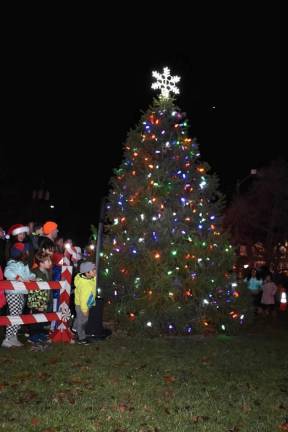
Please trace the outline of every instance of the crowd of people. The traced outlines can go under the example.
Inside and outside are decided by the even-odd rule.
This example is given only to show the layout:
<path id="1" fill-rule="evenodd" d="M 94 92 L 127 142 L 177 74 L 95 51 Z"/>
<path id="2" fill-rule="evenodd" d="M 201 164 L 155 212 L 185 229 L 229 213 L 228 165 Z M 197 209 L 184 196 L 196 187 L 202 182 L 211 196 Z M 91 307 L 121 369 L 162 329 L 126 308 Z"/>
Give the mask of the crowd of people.
<path id="1" fill-rule="evenodd" d="M 248 276 L 244 279 L 251 294 L 252 302 L 254 307 L 255 315 L 262 315 L 267 317 L 271 317 L 276 316 L 276 307 L 277 303 L 279 303 L 282 290 L 285 290 L 285 282 L 283 282 L 283 275 L 280 281 L 277 275 L 273 275 L 270 271 L 260 271 L 254 268 L 253 267 L 250 271 Z"/>
<path id="2" fill-rule="evenodd" d="M 26 225 L 18 224 L 12 225 L 6 233 L 0 226 L 0 281 L 4 279 L 23 282 L 32 281 L 56 281 L 61 279 L 62 265 L 71 265 L 73 269 L 73 291 L 71 307 L 73 313 L 76 317 L 73 324 L 78 343 L 87 344 L 86 326 L 88 321 L 89 313 L 96 300 L 96 274 L 95 259 L 92 260 L 94 245 L 90 245 L 90 256 L 86 249 L 83 254 L 80 247 L 74 245 L 71 239 L 64 240 L 59 234 L 57 222 L 48 221 L 43 224 L 30 223 Z M 39 290 L 22 293 L 18 291 L 0 289 L 0 314 L 15 316 L 28 313 L 35 314 L 43 312 L 58 311 L 59 290 Z M 252 268 L 248 276 L 244 279 L 250 292 L 256 315 L 275 316 L 275 306 L 279 300 L 279 294 L 283 286 L 271 272 L 260 272 Z M 29 342 L 33 344 L 45 343 L 50 339 L 44 322 L 26 326 L 26 334 Z M 21 325 L 8 325 L 5 332 L 5 336 L 1 346 L 6 348 L 19 347 L 23 345 L 17 336 Z M 52 328 L 55 323 L 51 323 Z"/>
<path id="3" fill-rule="evenodd" d="M 74 245 L 71 239 L 65 240 L 59 236 L 58 225 L 53 221 L 48 221 L 43 224 L 29 223 L 28 225 L 18 224 L 12 225 L 6 233 L 0 226 L 0 280 L 18 281 L 22 282 L 33 281 L 56 281 L 61 279 L 61 265 L 72 265 L 75 291 L 73 296 L 74 300 L 72 306 L 76 311 L 76 318 L 74 324 L 78 343 L 87 343 L 85 328 L 88 318 L 88 309 L 95 304 L 96 292 L 96 268 L 94 263 L 88 256 L 84 257 L 80 247 Z M 0 290 L 0 311 L 11 316 L 17 316 L 26 313 L 34 314 L 48 311 L 56 311 L 59 294 L 58 290 L 41 290 L 31 291 L 27 294 L 6 290 Z M 26 333 L 29 342 L 33 344 L 46 343 L 49 338 L 43 322 L 27 326 Z M 6 327 L 5 336 L 1 346 L 6 348 L 19 347 L 23 345 L 18 336 L 20 325 L 10 325 Z"/>

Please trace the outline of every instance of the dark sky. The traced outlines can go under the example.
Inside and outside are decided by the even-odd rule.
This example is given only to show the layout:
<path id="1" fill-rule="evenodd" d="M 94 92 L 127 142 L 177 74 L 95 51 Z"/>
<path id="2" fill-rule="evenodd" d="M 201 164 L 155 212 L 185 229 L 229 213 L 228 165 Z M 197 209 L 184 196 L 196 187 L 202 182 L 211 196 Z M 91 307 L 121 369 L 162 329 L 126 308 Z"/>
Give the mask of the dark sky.
<path id="1" fill-rule="evenodd" d="M 191 128 L 191 136 L 198 138 L 202 157 L 220 177 L 222 191 L 230 197 L 235 190 L 236 181 L 248 175 L 251 168 L 257 168 L 280 156 L 287 157 L 284 129 L 285 101 L 284 90 L 286 83 L 283 54 L 278 46 L 267 44 L 265 39 L 260 40 L 240 41 L 232 45 L 211 39 L 205 42 L 198 35 L 198 43 L 193 32 L 186 37 L 176 38 L 161 43 L 152 39 L 146 41 L 137 48 L 133 47 L 131 39 L 119 40 L 115 38 L 108 42 L 71 38 L 67 36 L 41 38 L 31 35 L 29 41 L 18 39 L 12 50 L 7 49 L 7 57 L 3 67 L 5 78 L 2 82 L 2 148 L 1 163 L 9 173 L 9 182 L 16 186 L 15 203 L 23 193 L 23 188 L 30 197 L 34 188 L 39 188 L 44 184 L 50 191 L 55 208 L 48 217 L 59 218 L 69 233 L 84 237 L 89 234 L 89 224 L 97 221 L 100 198 L 105 195 L 112 168 L 117 167 L 121 160 L 122 144 L 129 129 L 138 122 L 141 110 L 146 110 L 155 93 L 151 88 L 151 70 L 160 70 L 167 65 L 173 73 L 181 76 L 178 106 L 187 113 Z M 0 189 L 7 185 L 1 180 Z"/>

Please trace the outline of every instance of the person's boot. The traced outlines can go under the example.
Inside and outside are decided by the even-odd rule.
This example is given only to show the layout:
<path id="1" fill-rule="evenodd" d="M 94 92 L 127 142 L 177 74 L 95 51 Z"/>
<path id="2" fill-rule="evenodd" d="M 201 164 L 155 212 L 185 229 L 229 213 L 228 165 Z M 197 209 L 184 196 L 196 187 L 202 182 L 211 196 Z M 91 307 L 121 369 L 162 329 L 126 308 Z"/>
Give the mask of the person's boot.
<path id="1" fill-rule="evenodd" d="M 9 340 L 11 339 L 6 337 L 2 342 L 1 346 L 5 348 L 10 348 L 14 346 L 11 340 Z"/>

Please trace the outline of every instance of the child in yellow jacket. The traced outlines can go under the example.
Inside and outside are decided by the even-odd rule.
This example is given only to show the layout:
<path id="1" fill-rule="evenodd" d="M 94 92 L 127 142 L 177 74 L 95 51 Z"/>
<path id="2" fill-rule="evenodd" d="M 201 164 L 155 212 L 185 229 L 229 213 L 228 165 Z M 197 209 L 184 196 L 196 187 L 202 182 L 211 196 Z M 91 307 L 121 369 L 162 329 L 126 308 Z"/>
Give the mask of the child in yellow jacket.
<path id="1" fill-rule="evenodd" d="M 84 262 L 80 265 L 80 273 L 76 275 L 74 280 L 75 288 L 75 300 L 76 318 L 74 324 L 78 337 L 78 343 L 83 344 L 87 344 L 86 336 L 85 327 L 87 323 L 89 314 L 89 308 L 95 304 L 96 290 L 96 267 L 94 263 L 88 261 Z"/>

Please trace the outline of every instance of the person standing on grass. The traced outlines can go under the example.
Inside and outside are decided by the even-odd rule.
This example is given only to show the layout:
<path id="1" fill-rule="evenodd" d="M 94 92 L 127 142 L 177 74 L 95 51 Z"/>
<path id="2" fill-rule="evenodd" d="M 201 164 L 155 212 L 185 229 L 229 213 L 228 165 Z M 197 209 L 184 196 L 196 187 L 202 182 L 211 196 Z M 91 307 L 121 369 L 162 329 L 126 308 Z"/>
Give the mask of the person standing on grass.
<path id="1" fill-rule="evenodd" d="M 29 259 L 28 263 L 32 265 L 33 257 L 33 250 L 28 240 L 27 233 L 28 235 L 29 230 L 28 226 L 25 226 L 21 224 L 14 224 L 8 229 L 8 233 L 9 239 L 6 244 L 5 255 L 6 261 L 7 263 L 11 256 L 11 250 L 13 247 L 15 243 L 25 243 L 25 248 L 29 255 Z"/>
<path id="2" fill-rule="evenodd" d="M 75 288 L 75 300 L 76 318 L 74 323 L 74 327 L 77 332 L 79 344 L 87 344 L 86 336 L 85 327 L 87 323 L 89 314 L 89 308 L 95 304 L 96 292 L 96 267 L 94 263 L 89 261 L 83 262 L 80 266 L 80 273 L 76 275 L 74 280 Z"/>
<path id="3" fill-rule="evenodd" d="M 1 226 L 0 227 L 0 268 L 4 269 L 5 265 L 5 255 L 6 241 L 5 232 Z"/>
<path id="4" fill-rule="evenodd" d="M 275 283 L 273 282 L 270 274 L 268 274 L 265 279 L 263 285 L 263 291 L 261 301 L 261 305 L 263 309 L 266 316 L 268 316 L 274 313 L 275 305 L 275 295 L 277 291 L 277 287 Z"/>
<path id="5" fill-rule="evenodd" d="M 51 250 L 55 251 L 55 241 L 58 235 L 58 226 L 55 222 L 51 221 L 47 221 L 43 226 L 42 229 L 43 235 L 40 235 L 38 239 L 38 250 L 42 252 L 46 250 Z"/>
<path id="6" fill-rule="evenodd" d="M 61 276 L 61 267 L 59 272 L 58 266 L 54 264 L 53 256 L 56 250 L 56 246 L 55 241 L 58 235 L 58 225 L 53 221 L 48 221 L 43 224 L 42 231 L 44 235 L 39 236 L 38 243 L 38 251 L 47 254 L 51 255 L 52 265 L 52 280 L 60 280 Z M 59 303 L 59 290 L 53 290 L 51 294 L 51 307 L 53 312 L 57 312 Z M 56 321 L 51 321 L 51 330 L 54 330 L 56 326 Z"/>
<path id="7" fill-rule="evenodd" d="M 257 272 L 255 268 L 251 269 L 251 276 L 244 280 L 247 284 L 247 287 L 251 293 L 252 294 L 253 304 L 255 311 L 256 315 L 259 311 L 260 303 L 262 292 L 262 285 L 263 281 L 257 277 Z"/>
<path id="8" fill-rule="evenodd" d="M 35 275 L 31 273 L 28 265 L 29 255 L 27 244 L 18 242 L 12 246 L 10 253 L 11 257 L 5 268 L 4 275 L 7 280 L 24 282 L 27 281 L 32 281 L 36 279 Z M 23 294 L 16 293 L 12 290 L 7 290 L 6 295 L 9 311 L 9 315 L 21 315 L 25 301 L 25 295 Z M 8 325 L 6 329 L 5 339 L 2 343 L 2 347 L 9 348 L 22 346 L 23 344 L 18 340 L 17 335 L 20 325 Z"/>
<path id="9" fill-rule="evenodd" d="M 49 296 L 49 290 L 36 290 L 28 292 L 28 297 L 27 304 L 32 314 L 38 314 L 36 313 L 46 312 L 48 308 Z M 35 256 L 35 260 L 38 267 L 33 271 L 38 281 L 47 282 L 52 280 L 52 275 L 51 271 L 52 263 L 51 259 L 49 255 L 39 252 Z M 33 343 L 44 342 L 48 340 L 48 336 L 44 332 L 45 323 L 37 323 L 29 326 L 29 331 L 30 335 L 28 341 Z"/>
<path id="10" fill-rule="evenodd" d="M 38 251 L 39 247 L 38 243 L 39 241 L 40 236 L 43 236 L 43 233 L 42 224 L 38 223 L 31 222 L 28 224 L 29 228 L 29 233 L 28 237 L 34 251 L 35 254 Z"/>

